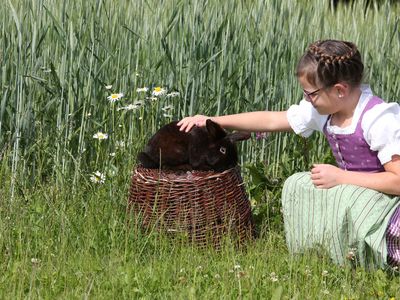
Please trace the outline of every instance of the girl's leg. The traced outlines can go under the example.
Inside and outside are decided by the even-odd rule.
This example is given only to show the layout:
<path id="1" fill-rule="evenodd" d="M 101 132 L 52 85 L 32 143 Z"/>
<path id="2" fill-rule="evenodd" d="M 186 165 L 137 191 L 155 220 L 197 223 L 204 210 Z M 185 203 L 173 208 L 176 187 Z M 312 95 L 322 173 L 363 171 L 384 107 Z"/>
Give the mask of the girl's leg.
<path id="1" fill-rule="evenodd" d="M 286 180 L 282 193 L 282 204 L 286 238 L 289 250 L 293 253 L 301 252 L 305 249 L 321 245 L 328 251 L 333 261 L 339 264 L 343 264 L 347 258 L 353 260 L 366 267 L 379 265 L 383 267 L 386 263 L 386 257 L 387 253 L 385 235 L 387 225 L 399 199 L 398 197 L 391 197 L 373 190 L 351 185 L 342 185 L 329 189 L 318 189 L 312 184 L 309 171 L 292 175 Z"/>

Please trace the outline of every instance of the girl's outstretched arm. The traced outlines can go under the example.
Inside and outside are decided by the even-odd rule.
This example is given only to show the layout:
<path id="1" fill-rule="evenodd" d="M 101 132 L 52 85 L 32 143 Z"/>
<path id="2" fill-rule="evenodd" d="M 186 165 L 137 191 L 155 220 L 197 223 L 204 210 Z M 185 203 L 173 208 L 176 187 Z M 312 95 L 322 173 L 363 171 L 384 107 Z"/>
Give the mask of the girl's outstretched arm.
<path id="1" fill-rule="evenodd" d="M 205 126 L 206 119 L 210 119 L 226 129 L 243 131 L 254 132 L 288 131 L 292 130 L 287 119 L 286 111 L 257 111 L 253 112 L 249 112 L 222 116 L 210 117 L 202 115 L 198 115 L 191 117 L 187 117 L 178 122 L 178 126 L 180 126 L 180 130 L 188 132 L 194 126 Z"/>

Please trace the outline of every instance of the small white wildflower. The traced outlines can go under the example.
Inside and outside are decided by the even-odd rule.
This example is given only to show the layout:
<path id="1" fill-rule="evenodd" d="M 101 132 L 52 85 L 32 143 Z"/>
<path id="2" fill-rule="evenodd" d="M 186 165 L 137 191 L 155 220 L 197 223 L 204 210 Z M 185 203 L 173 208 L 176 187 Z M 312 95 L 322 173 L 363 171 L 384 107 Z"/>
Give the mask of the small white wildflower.
<path id="1" fill-rule="evenodd" d="M 112 87 L 112 85 L 107 85 L 106 84 L 105 89 L 110 90 Z"/>
<path id="2" fill-rule="evenodd" d="M 109 154 L 111 157 L 115 157 L 117 155 L 115 154 L 117 153 L 113 152 Z"/>
<path id="3" fill-rule="evenodd" d="M 158 96 L 162 96 L 166 94 L 167 92 L 167 90 L 161 87 L 155 87 L 152 93 L 152 95 L 157 97 Z"/>
<path id="4" fill-rule="evenodd" d="M 86 114 L 86 117 L 89 117 L 87 118 L 91 117 L 92 114 L 89 112 Z"/>
<path id="5" fill-rule="evenodd" d="M 117 109 L 117 111 L 124 110 L 128 111 L 129 110 L 134 110 L 138 108 L 140 106 L 138 106 L 134 104 L 130 104 L 127 106 L 125 106 Z"/>
<path id="6" fill-rule="evenodd" d="M 41 263 L 39 262 L 41 261 L 37 258 L 31 258 L 31 263 L 36 265 L 37 264 Z"/>
<path id="7" fill-rule="evenodd" d="M 94 183 L 102 184 L 104 183 L 106 178 L 104 174 L 99 172 L 100 171 L 95 171 L 97 172 L 94 172 L 90 178 L 90 180 Z"/>
<path id="8" fill-rule="evenodd" d="M 115 145 L 117 149 L 118 148 L 124 148 L 125 146 L 125 142 L 121 140 L 120 141 L 116 141 Z"/>
<path id="9" fill-rule="evenodd" d="M 135 77 L 136 75 L 137 77 L 141 75 L 139 73 L 135 73 Z"/>
<path id="10" fill-rule="evenodd" d="M 141 92 L 146 92 L 150 89 L 147 87 L 141 87 L 143 88 L 138 88 L 137 87 L 136 92 L 140 93 Z"/>
<path id="11" fill-rule="evenodd" d="M 93 136 L 94 139 L 103 140 L 109 139 L 108 138 L 108 134 L 106 133 L 100 132 L 100 131 L 96 133 Z"/>
<path id="12" fill-rule="evenodd" d="M 170 110 L 174 107 L 172 105 L 168 105 L 164 107 L 161 109 L 164 111 L 166 111 Z"/>
<path id="13" fill-rule="evenodd" d="M 215 274 L 214 277 L 215 279 L 219 279 L 222 277 L 218 274 Z"/>
<path id="14" fill-rule="evenodd" d="M 112 94 L 106 98 L 111 102 L 112 102 L 112 103 L 117 101 L 121 99 L 124 95 L 123 93 L 115 93 L 117 94 Z"/>
<path id="15" fill-rule="evenodd" d="M 279 279 L 275 272 L 271 272 L 273 273 L 270 273 L 270 279 L 272 282 L 276 282 L 280 280 Z"/>
<path id="16" fill-rule="evenodd" d="M 166 97 L 171 98 L 179 96 L 181 94 L 178 92 L 172 92 L 168 94 L 167 93 Z"/>
<path id="17" fill-rule="evenodd" d="M 196 270 L 201 271 L 203 268 L 200 264 L 196 269 Z"/>
<path id="18" fill-rule="evenodd" d="M 237 270 L 241 268 L 242 267 L 238 264 L 236 265 L 234 265 L 234 269 Z"/>
<path id="19" fill-rule="evenodd" d="M 101 140 L 108 139 L 108 134 L 100 132 L 97 132 L 97 133 L 93 135 L 93 138 Z"/>

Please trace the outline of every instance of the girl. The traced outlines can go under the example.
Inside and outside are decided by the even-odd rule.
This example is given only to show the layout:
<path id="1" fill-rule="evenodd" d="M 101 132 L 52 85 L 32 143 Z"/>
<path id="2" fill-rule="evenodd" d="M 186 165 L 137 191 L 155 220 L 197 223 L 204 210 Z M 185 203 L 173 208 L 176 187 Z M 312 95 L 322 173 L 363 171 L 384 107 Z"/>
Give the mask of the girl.
<path id="1" fill-rule="evenodd" d="M 291 252 L 298 252 L 316 245 L 323 245 L 336 263 L 343 264 L 347 258 L 366 267 L 375 266 L 400 265 L 400 208 L 398 209 L 400 190 L 400 111 L 398 103 L 387 103 L 373 95 L 369 86 L 362 84 L 364 68 L 360 53 L 354 43 L 337 40 L 325 40 L 312 43 L 298 63 L 296 75 L 303 90 L 304 99 L 297 105 L 293 105 L 286 111 L 277 112 L 261 111 L 214 117 L 210 118 L 226 129 L 246 131 L 292 131 L 305 137 L 309 137 L 314 130 L 322 131 L 327 138 L 337 162 L 337 166 L 326 164 L 314 164 L 310 172 L 294 174 L 285 181 L 282 194 L 282 204 L 287 244 Z M 181 130 L 188 132 L 194 126 L 204 126 L 207 116 L 197 115 L 182 119 L 178 124 Z"/>

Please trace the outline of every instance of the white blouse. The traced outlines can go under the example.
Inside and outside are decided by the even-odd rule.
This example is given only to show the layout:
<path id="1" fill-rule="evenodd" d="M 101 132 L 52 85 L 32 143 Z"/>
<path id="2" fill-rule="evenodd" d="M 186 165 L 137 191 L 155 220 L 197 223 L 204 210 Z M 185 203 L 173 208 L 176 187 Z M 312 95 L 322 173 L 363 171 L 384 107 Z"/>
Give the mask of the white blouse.
<path id="1" fill-rule="evenodd" d="M 400 107 L 398 103 L 382 103 L 376 105 L 365 113 L 361 122 L 361 126 L 363 130 L 364 138 L 369 145 L 371 150 L 378 151 L 378 157 L 382 165 L 392 160 L 392 156 L 397 154 L 400 155 Z M 355 130 L 360 116 L 369 100 L 373 95 L 369 85 L 362 85 L 361 88 L 362 93 L 354 113 L 351 124 L 345 128 L 341 128 L 330 124 L 330 119 L 327 121 L 328 115 L 320 115 L 310 102 L 303 99 L 299 104 L 290 106 L 287 112 L 287 118 L 290 125 L 296 134 L 299 134 L 305 137 L 309 137 L 314 131 L 323 131 L 324 124 L 327 122 L 327 130 L 336 134 L 352 134 Z"/>

